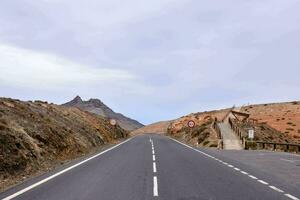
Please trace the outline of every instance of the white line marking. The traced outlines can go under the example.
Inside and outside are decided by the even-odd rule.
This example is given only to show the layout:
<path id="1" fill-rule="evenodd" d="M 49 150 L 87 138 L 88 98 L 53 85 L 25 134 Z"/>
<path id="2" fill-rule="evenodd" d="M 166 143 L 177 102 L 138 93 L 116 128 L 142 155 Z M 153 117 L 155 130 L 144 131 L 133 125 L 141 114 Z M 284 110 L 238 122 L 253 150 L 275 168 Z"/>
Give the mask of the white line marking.
<path id="1" fill-rule="evenodd" d="M 131 140 L 133 138 L 129 138 L 123 142 L 116 145 L 102 152 L 95 155 L 80 162 L 65 169 L 40 181 L 25 188 L 11 195 L 6 197 L 3 199 L 1 200 L 10 200 L 32 189 L 60 175 L 87 162 L 109 151 Z"/>
<path id="2" fill-rule="evenodd" d="M 268 185 L 268 183 L 262 180 L 259 180 L 257 181 L 265 185 Z"/>
<path id="3" fill-rule="evenodd" d="M 258 178 L 252 175 L 248 175 L 249 177 L 256 180 L 257 178 L 258 180 Z"/>
<path id="4" fill-rule="evenodd" d="M 291 199 L 296 200 L 300 200 L 298 198 L 290 194 L 285 194 L 285 196 L 289 197 Z"/>
<path id="5" fill-rule="evenodd" d="M 153 162 L 153 172 L 156 173 L 157 171 L 156 164 L 157 163 Z"/>
<path id="6" fill-rule="evenodd" d="M 197 149 L 194 149 L 194 148 L 187 145 L 172 138 L 169 138 L 172 140 L 182 145 L 187 147 L 204 155 L 208 157 L 213 158 L 213 157 Z M 251 178 L 257 180 L 258 178 L 244 171 L 242 171 L 240 170 L 241 173 L 247 175 Z M 290 194 L 283 194 L 293 200 L 300 200 L 300 199 Z M 274 186 L 268 186 L 272 189 L 280 193 L 283 193 L 283 191 L 278 188 Z M 221 160 L 218 161 L 228 166 L 233 166 Z M 264 181 L 260 180 L 257 181 L 263 184 L 268 185 L 268 183 Z M 238 170 L 238 168 L 233 168 L 236 170 Z"/>
<path id="7" fill-rule="evenodd" d="M 269 186 L 270 188 L 278 192 L 283 193 L 285 191 L 278 189 L 280 188 L 278 188 L 274 186 Z"/>
<path id="8" fill-rule="evenodd" d="M 235 166 L 232 165 L 228 165 L 228 167 L 233 168 Z"/>
<path id="9" fill-rule="evenodd" d="M 152 152 L 153 156 L 155 153 L 155 151 L 153 149 Z"/>
<path id="10" fill-rule="evenodd" d="M 158 196 L 158 187 L 157 178 L 155 175 L 153 178 L 153 196 Z"/>
<path id="11" fill-rule="evenodd" d="M 240 169 L 238 168 L 233 168 L 237 171 L 240 171 Z"/>
<path id="12" fill-rule="evenodd" d="M 153 161 L 157 160 L 155 159 L 155 155 L 153 155 Z"/>

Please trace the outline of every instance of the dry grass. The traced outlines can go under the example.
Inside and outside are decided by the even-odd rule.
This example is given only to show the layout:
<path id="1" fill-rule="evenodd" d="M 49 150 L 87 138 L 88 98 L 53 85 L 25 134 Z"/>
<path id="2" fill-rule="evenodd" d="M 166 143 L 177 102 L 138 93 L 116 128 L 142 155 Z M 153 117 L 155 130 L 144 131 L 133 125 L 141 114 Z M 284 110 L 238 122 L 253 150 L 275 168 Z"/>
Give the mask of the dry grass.
<path id="1" fill-rule="evenodd" d="M 112 142 L 116 139 L 127 137 L 127 132 L 119 127 L 114 127 L 105 119 L 94 114 L 82 111 L 76 108 L 68 108 L 39 101 L 34 102 L 24 102 L 11 99 L 1 98 L 0 103 L 0 190 L 2 190 L 9 185 L 21 180 L 23 177 L 27 177 L 52 167 L 63 162 L 89 153 L 105 144 Z"/>

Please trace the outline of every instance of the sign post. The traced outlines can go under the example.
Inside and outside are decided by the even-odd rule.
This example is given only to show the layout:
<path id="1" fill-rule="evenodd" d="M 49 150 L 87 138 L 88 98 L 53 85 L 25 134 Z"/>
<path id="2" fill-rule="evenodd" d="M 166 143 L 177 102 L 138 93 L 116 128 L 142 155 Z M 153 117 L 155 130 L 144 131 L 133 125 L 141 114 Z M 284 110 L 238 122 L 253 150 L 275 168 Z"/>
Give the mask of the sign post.
<path id="1" fill-rule="evenodd" d="M 249 129 L 248 132 L 248 138 L 252 140 L 254 139 L 254 130 L 253 129 Z"/>

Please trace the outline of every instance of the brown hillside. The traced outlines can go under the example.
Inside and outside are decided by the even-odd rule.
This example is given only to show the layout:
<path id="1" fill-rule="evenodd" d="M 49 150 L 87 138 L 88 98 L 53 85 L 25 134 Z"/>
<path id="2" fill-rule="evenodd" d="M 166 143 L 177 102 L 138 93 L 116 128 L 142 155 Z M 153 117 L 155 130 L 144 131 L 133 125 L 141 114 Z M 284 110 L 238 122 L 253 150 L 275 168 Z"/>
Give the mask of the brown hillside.
<path id="1" fill-rule="evenodd" d="M 259 123 L 266 124 L 280 132 L 286 134 L 290 140 L 292 139 L 294 143 L 300 143 L 300 102 L 289 102 L 287 103 L 280 103 L 268 104 L 254 105 L 246 106 L 241 108 L 241 111 L 249 113 L 251 118 L 258 120 Z"/>
<path id="2" fill-rule="evenodd" d="M 250 114 L 250 119 L 254 119 L 255 123 L 239 122 L 234 122 L 245 131 L 250 125 L 255 131 L 255 140 L 268 142 L 289 143 L 293 143 L 300 144 L 300 102 L 289 102 L 287 103 L 279 103 L 255 105 L 246 106 L 236 110 Z M 168 134 L 193 145 L 199 144 L 199 146 L 211 147 L 215 147 L 218 141 L 217 133 L 215 131 L 212 127 L 215 117 L 220 122 L 230 110 L 229 108 L 224 110 L 198 113 L 193 113 L 173 121 L 168 128 Z M 191 129 L 186 125 L 190 119 L 196 122 L 195 128 Z"/>
<path id="3" fill-rule="evenodd" d="M 225 116 L 226 116 L 230 109 L 226 109 L 224 110 L 205 112 L 193 113 L 175 120 L 171 123 L 168 129 L 168 135 L 175 137 L 190 144 L 195 145 L 199 144 L 199 146 L 212 147 L 217 147 L 218 143 L 218 137 L 215 131 L 212 126 L 215 119 L 219 120 L 223 120 Z M 196 126 L 192 129 L 188 127 L 188 121 L 192 120 L 195 122 Z"/>
<path id="4" fill-rule="evenodd" d="M 167 130 L 172 121 L 161 121 L 163 122 L 159 122 L 148 125 L 138 129 L 130 133 L 131 135 L 144 134 L 151 133 L 162 134 L 166 134 L 167 132 Z"/>
<path id="5" fill-rule="evenodd" d="M 64 104 L 63 105 L 63 106 L 70 107 L 75 107 L 81 109 L 81 110 L 90 112 L 99 115 L 108 119 L 115 119 L 120 126 L 124 129 L 128 131 L 132 131 L 137 129 L 143 127 L 143 124 L 142 124 L 137 121 L 127 117 L 120 113 L 115 112 L 101 101 L 102 100 L 96 99 L 91 99 L 87 101 L 84 101 L 78 96 L 71 100 L 71 101 Z"/>
<path id="6" fill-rule="evenodd" d="M 82 111 L 76 108 L 68 108 L 40 101 L 28 102 L 4 98 L 0 98 L 0 184 L 0 190 L 3 190 L 5 186 L 11 185 L 19 180 L 44 171 L 60 163 L 83 155 L 89 153 L 105 144 L 113 142 L 117 139 L 127 137 L 127 132 L 120 128 L 119 126 L 115 127 L 111 126 L 107 120 L 97 115 Z"/>

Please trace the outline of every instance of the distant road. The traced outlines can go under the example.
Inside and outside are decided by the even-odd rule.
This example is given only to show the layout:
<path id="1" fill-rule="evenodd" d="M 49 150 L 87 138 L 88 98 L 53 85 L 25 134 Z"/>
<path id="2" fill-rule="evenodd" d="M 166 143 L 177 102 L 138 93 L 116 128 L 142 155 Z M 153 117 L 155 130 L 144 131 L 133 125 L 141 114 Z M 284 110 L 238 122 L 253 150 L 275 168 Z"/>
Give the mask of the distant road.
<path id="1" fill-rule="evenodd" d="M 300 156 L 281 153 L 253 151 L 222 151 L 203 149 L 195 149 L 161 135 L 142 135 L 131 139 L 115 147 L 84 161 L 58 172 L 29 181 L 10 190 L 0 194 L 0 199 L 45 200 L 146 200 L 154 199 L 167 200 L 213 200 L 218 199 L 223 200 L 260 199 L 265 200 L 296 199 L 300 198 Z"/>

